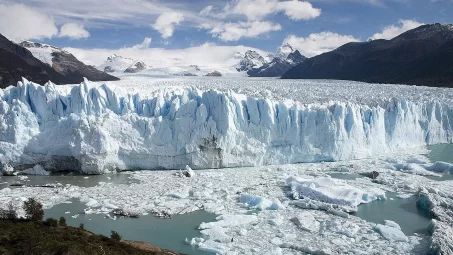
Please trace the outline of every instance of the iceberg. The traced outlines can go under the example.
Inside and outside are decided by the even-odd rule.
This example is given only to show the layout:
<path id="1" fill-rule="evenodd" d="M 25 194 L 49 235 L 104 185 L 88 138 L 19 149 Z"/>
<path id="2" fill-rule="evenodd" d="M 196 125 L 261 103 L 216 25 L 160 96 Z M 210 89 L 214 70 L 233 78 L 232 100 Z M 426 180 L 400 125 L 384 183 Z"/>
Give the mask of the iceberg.
<path id="1" fill-rule="evenodd" d="M 452 142 L 453 118 L 453 107 L 446 102 L 431 100 L 410 101 L 403 98 L 392 98 L 378 104 L 336 101 L 305 104 L 301 101 L 260 98 L 234 92 L 184 87 L 175 87 L 171 90 L 159 90 L 152 93 L 122 90 L 113 84 L 95 84 L 86 80 L 79 85 L 56 86 L 50 82 L 43 86 L 24 80 L 17 85 L 0 91 L 0 162 L 20 168 L 26 165 L 42 165 L 47 171 L 68 170 L 91 174 L 120 170 L 155 169 L 182 169 L 187 165 L 194 169 L 216 168 L 359 159 L 417 148 L 431 143 Z"/>

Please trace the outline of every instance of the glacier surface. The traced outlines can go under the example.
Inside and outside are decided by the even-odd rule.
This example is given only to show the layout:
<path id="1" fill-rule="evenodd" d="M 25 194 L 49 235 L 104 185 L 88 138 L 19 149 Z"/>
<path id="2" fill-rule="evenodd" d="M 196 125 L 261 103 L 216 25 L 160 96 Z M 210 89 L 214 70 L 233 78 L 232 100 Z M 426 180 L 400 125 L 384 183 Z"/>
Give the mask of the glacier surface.
<path id="1" fill-rule="evenodd" d="M 56 86 L 50 82 L 43 86 L 24 80 L 15 87 L 0 90 L 0 161 L 21 170 L 40 164 L 48 171 L 67 170 L 88 173 L 101 173 L 113 170 L 146 169 L 182 169 L 187 165 L 195 169 L 269 165 L 274 164 L 346 160 L 372 157 L 384 154 L 421 148 L 427 144 L 452 142 L 453 118 L 453 104 L 448 95 L 453 94 L 451 90 L 382 85 L 380 86 L 350 82 L 317 82 L 297 81 L 282 82 L 270 79 L 266 80 L 238 81 L 203 78 L 183 80 L 168 79 L 160 82 L 166 86 L 140 79 L 132 78 L 116 83 L 103 84 L 86 81 L 79 85 Z M 336 88 L 347 92 L 334 92 L 331 96 L 344 93 L 334 101 L 324 99 L 324 94 Z M 351 97 L 351 90 L 370 86 L 357 93 Z M 370 95 L 369 90 L 375 90 L 375 95 Z M 388 90 L 388 94 L 377 91 Z M 141 82 L 142 86 L 132 86 Z"/>

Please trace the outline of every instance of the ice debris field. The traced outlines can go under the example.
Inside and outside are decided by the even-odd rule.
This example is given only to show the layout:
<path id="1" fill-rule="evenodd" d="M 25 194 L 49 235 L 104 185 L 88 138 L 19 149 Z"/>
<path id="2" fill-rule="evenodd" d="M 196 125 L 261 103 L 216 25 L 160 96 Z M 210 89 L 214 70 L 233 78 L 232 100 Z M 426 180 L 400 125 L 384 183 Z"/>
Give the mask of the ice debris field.
<path id="1" fill-rule="evenodd" d="M 142 214 L 164 211 L 169 214 L 188 213 L 199 209 L 218 214 L 216 221 L 199 224 L 200 236 L 187 236 L 186 242 L 200 250 L 221 254 L 445 254 L 452 253 L 453 223 L 453 181 L 434 181 L 425 177 L 452 173 L 453 165 L 443 162 L 430 162 L 424 155 L 427 144 L 452 143 L 453 117 L 453 90 L 447 89 L 367 84 L 343 81 L 283 81 L 271 79 L 232 80 L 211 78 L 163 79 L 152 80 L 134 77 L 107 84 L 88 82 L 71 86 L 38 85 L 24 80 L 18 87 L 0 91 L 0 159 L 5 169 L 46 175 L 48 171 L 67 170 L 93 174 L 116 170 L 142 170 L 122 173 L 135 181 L 127 184 L 101 182 L 92 188 L 66 184 L 56 184 L 51 188 L 25 186 L 0 188 L 0 206 L 6 207 L 11 200 L 18 208 L 27 197 L 34 196 L 47 207 L 77 199 L 87 204 L 84 213 L 108 213 L 117 208 Z M 416 206 L 432 218 L 427 234 L 405 234 L 403 227 L 390 219 L 377 224 L 352 215 L 363 204 L 387 200 L 387 192 L 396 192 L 402 200 L 416 195 Z M 362 174 L 361 178 L 346 180 L 331 178 L 328 173 Z M 373 179 L 368 177 L 373 171 L 380 174 Z M 9 177 L 25 181 L 27 176 Z M 7 179 L 0 177 L 0 185 Z M 187 175 L 178 169 L 187 169 Z M 79 212 L 71 212 L 75 218 Z"/>

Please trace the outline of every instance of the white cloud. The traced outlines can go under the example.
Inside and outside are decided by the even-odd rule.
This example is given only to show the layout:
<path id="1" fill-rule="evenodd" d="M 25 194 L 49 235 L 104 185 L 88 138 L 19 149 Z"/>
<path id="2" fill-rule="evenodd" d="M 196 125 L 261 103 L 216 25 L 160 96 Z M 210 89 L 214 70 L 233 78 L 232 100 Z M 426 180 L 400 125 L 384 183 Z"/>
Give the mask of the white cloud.
<path id="1" fill-rule="evenodd" d="M 207 6 L 200 11 L 199 14 L 202 16 L 209 16 L 211 13 L 213 9 L 213 7 L 214 6 L 211 5 Z"/>
<path id="2" fill-rule="evenodd" d="M 148 37 L 145 37 L 145 38 L 142 43 L 132 46 L 133 49 L 145 49 L 149 48 L 150 45 L 152 41 L 152 38 Z"/>
<path id="3" fill-rule="evenodd" d="M 165 12 L 160 15 L 152 26 L 155 29 L 160 32 L 163 38 L 168 38 L 172 36 L 175 28 L 175 25 L 177 25 L 182 21 L 184 20 L 184 17 L 182 13 L 176 12 Z"/>
<path id="4" fill-rule="evenodd" d="M 241 14 L 246 16 L 250 20 L 260 20 L 266 16 L 272 14 L 280 12 L 284 12 L 288 17 L 294 20 L 305 20 L 312 19 L 317 17 L 321 14 L 321 10 L 313 7 L 311 3 L 303 1 L 293 0 L 288 1 L 268 0 L 236 0 L 234 7 L 230 10 L 234 14 Z"/>
<path id="5" fill-rule="evenodd" d="M 31 8 L 21 4 L 5 5 L 0 3 L 0 33 L 10 39 L 15 40 L 38 39 L 49 38 L 58 34 L 58 29 L 55 24 L 53 19 L 47 15 L 39 12 Z"/>
<path id="6" fill-rule="evenodd" d="M 116 49 L 91 49 L 63 48 L 72 53 L 77 58 L 86 64 L 98 66 L 102 65 L 108 57 L 114 54 L 133 59 L 145 62 L 148 66 L 161 67 L 169 67 L 180 66 L 197 65 L 201 67 L 220 68 L 230 66 L 237 64 L 237 59 L 233 60 L 234 53 L 239 52 L 244 53 L 248 50 L 254 50 L 264 56 L 270 53 L 255 48 L 243 46 L 220 46 L 210 43 L 206 43 L 200 46 L 191 47 L 183 49 L 172 49 L 154 48 L 140 49 L 132 47 Z"/>
<path id="7" fill-rule="evenodd" d="M 85 29 L 83 25 L 78 24 L 74 23 L 67 23 L 61 26 L 59 36 L 62 37 L 68 37 L 72 39 L 77 39 L 88 38 L 90 35 L 90 33 Z"/>
<path id="8" fill-rule="evenodd" d="M 398 25 L 392 25 L 385 27 L 384 28 L 381 33 L 377 33 L 369 38 L 373 40 L 378 39 L 391 39 L 407 31 L 423 25 L 423 23 L 421 23 L 415 20 L 399 20 Z"/>
<path id="9" fill-rule="evenodd" d="M 307 2 L 303 2 L 295 0 L 291 1 L 278 2 L 277 6 L 277 10 L 279 10 L 284 11 L 284 12 L 290 19 L 297 20 L 306 20 L 313 19 L 321 15 L 321 10 L 313 7 L 311 3 Z"/>
<path id="10" fill-rule="evenodd" d="M 294 35 L 290 35 L 284 40 L 283 44 L 288 43 L 292 46 L 299 50 L 301 54 L 307 57 L 311 57 L 317 55 L 333 50 L 349 42 L 358 42 L 359 40 L 350 35 L 343 35 L 331 32 L 322 32 L 320 33 L 315 33 L 311 34 L 307 37 L 298 37 Z"/>
<path id="11" fill-rule="evenodd" d="M 209 24 L 204 27 L 210 29 L 209 33 L 223 41 L 236 41 L 244 37 L 249 37 L 253 38 L 258 36 L 272 31 L 276 31 L 281 30 L 281 25 L 272 23 L 267 21 L 255 21 L 251 22 L 226 23 L 217 24 L 212 27 L 211 28 Z"/>

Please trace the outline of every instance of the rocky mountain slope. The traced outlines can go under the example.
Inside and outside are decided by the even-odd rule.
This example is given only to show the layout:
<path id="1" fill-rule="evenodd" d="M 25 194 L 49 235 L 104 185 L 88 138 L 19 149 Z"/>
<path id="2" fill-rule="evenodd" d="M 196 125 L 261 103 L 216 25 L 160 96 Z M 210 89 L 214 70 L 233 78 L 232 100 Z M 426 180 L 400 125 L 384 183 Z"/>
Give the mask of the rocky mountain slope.
<path id="1" fill-rule="evenodd" d="M 410 84 L 432 86 L 453 87 L 453 25 L 445 25 L 436 23 L 422 26 L 408 31 L 390 40 L 381 39 L 367 42 L 345 44 L 337 49 L 306 60 L 285 73 L 282 78 L 290 79 L 332 79 L 351 80 L 378 83 Z"/>
<path id="2" fill-rule="evenodd" d="M 56 47 L 50 45 L 33 42 L 25 41 L 19 44 L 19 45 L 29 50 L 35 58 L 37 58 L 49 66 L 64 77 L 63 81 L 56 83 L 78 83 L 82 82 L 84 77 L 94 81 L 105 81 L 118 80 L 118 78 L 96 69 L 95 67 L 86 65 L 80 61 L 68 52 Z"/>
<path id="3" fill-rule="evenodd" d="M 250 69 L 247 74 L 252 77 L 279 77 L 283 75 L 287 71 L 296 65 L 303 62 L 305 58 L 299 51 L 295 49 L 287 43 L 278 49 L 273 59 L 268 63 L 266 63 L 259 67 Z"/>

